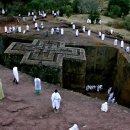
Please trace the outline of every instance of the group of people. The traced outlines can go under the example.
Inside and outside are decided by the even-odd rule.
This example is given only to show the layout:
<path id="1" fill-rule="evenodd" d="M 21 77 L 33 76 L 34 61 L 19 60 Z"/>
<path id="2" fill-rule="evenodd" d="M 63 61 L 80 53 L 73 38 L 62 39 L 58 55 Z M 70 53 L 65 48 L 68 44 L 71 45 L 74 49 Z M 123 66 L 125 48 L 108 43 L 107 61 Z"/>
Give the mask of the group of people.
<path id="1" fill-rule="evenodd" d="M 19 25 L 15 26 L 14 25 L 7 27 L 6 25 L 4 28 L 4 32 L 7 33 L 16 33 L 16 32 L 26 34 L 24 33 L 30 32 L 30 27 L 28 23 L 27 25 L 26 17 L 25 17 L 23 17 L 23 22 L 26 23 L 25 29 L 22 29 L 22 26 Z M 28 16 L 27 17 L 33 17 L 32 18 L 32 20 L 34 25 L 34 29 L 37 31 L 43 30 L 44 28 L 45 27 L 43 22 L 41 22 L 41 24 L 36 21 L 38 17 L 36 14 L 36 12 L 35 14 L 32 10 L 32 12 L 28 12 Z M 125 47 L 125 43 L 124 43 L 123 39 L 120 41 L 116 38 L 115 38 L 113 42 L 113 45 L 116 46 L 118 45 L 128 53 L 130 52 L 130 47 L 128 46 Z M 59 34 L 64 35 L 64 28 L 54 27 L 52 27 L 50 31 L 51 36 L 52 35 L 55 34 Z M 73 31 L 75 31 L 75 36 L 78 37 L 79 35 L 79 29 L 77 28 L 75 23 L 71 22 Z M 83 25 L 82 28 L 82 32 L 85 33 L 87 32 L 87 36 L 91 36 L 91 29 L 86 29 L 86 26 Z M 104 33 L 101 31 L 99 31 L 98 34 L 99 38 L 103 41 L 105 40 L 105 33 Z M 44 17 L 44 18 L 48 15 L 43 11 L 39 11 L 38 13 L 40 17 Z M 56 16 L 59 16 L 59 11 L 54 11 L 53 9 L 52 14 L 54 17 Z M 87 19 L 87 24 L 91 25 L 89 24 L 91 24 L 91 19 Z M 114 31 L 113 29 L 110 29 L 110 35 L 113 35 Z M 49 30 L 47 32 L 49 35 Z M 120 46 L 119 43 L 119 41 L 120 42 Z M 101 25 L 101 20 L 100 23 Z"/>
<path id="2" fill-rule="evenodd" d="M 57 89 L 54 89 L 56 90 L 52 93 L 51 98 L 52 103 L 52 107 L 55 113 L 58 113 L 60 108 L 61 102 L 62 99 L 60 94 L 59 93 Z M 40 78 L 35 77 L 34 79 L 35 93 L 37 96 L 41 94 L 41 90 L 42 86 L 41 87 L 41 82 Z M 114 93 L 112 91 L 112 88 L 109 88 L 108 90 L 108 94 L 111 98 L 108 98 L 108 102 L 106 102 L 102 104 L 101 105 L 101 111 L 106 112 L 108 112 L 108 103 L 110 102 L 113 96 L 112 97 L 112 93 L 113 93 L 114 96 Z M 13 67 L 13 75 L 14 77 L 13 82 L 17 84 L 18 86 L 19 82 L 19 74 L 18 69 L 15 65 L 15 67 Z M 4 98 L 5 97 L 3 92 L 1 80 L 0 78 L 0 100 Z M 77 124 L 75 124 L 70 128 L 68 129 L 70 130 L 79 130 L 79 128 Z M 99 89 L 98 88 L 102 89 L 103 86 L 101 85 L 99 85 L 95 88 Z"/>
<path id="3" fill-rule="evenodd" d="M 61 100 L 62 99 L 57 89 L 53 92 L 55 93 L 52 93 L 51 97 L 52 105 L 53 108 L 55 113 L 59 112 Z M 41 82 L 40 78 L 34 78 L 35 93 L 37 96 L 41 94 Z M 18 69 L 15 65 L 15 67 L 13 67 L 13 77 L 14 75 L 13 81 L 14 83 L 19 84 L 19 76 Z M 3 92 L 1 78 L 0 80 L 0 100 L 4 98 L 5 97 Z"/>
<path id="4" fill-rule="evenodd" d="M 111 86 L 108 90 L 108 102 L 111 103 L 115 103 L 114 91 L 113 93 L 112 88 Z"/>
<path id="5" fill-rule="evenodd" d="M 130 53 L 130 47 L 128 46 L 127 45 L 125 49 L 125 44 L 123 39 L 120 41 L 116 38 L 115 38 L 113 42 L 113 45 L 116 46 L 117 46 L 119 42 L 120 42 L 120 45 L 118 45 L 128 53 Z M 79 29 L 77 29 L 75 24 L 72 22 L 71 23 L 73 31 L 75 30 L 75 36 L 78 37 L 79 35 Z M 84 26 L 82 26 L 82 31 L 83 33 L 87 32 L 87 35 L 90 36 L 91 36 L 91 30 L 90 29 L 86 29 L 86 27 Z M 105 40 L 105 33 L 104 33 L 101 31 L 99 31 L 98 34 L 99 38 L 103 41 Z M 113 35 L 114 31 L 113 29 L 110 29 L 109 33 L 110 31 L 110 35 Z M 91 24 L 91 19 L 87 19 L 87 24 L 91 25 L 89 24 Z M 101 19 L 100 22 L 99 24 L 101 24 Z"/>
<path id="6" fill-rule="evenodd" d="M 112 88 L 111 86 L 108 90 L 107 94 L 108 96 L 108 101 L 103 103 L 101 106 L 101 111 L 106 112 L 108 112 L 109 106 L 108 108 L 108 103 L 117 103 L 115 102 L 114 91 L 113 93 Z"/>
<path id="7" fill-rule="evenodd" d="M 103 85 L 88 85 L 87 84 L 86 89 L 87 92 L 92 91 L 90 92 L 96 91 L 97 92 L 101 92 L 102 89 L 103 91 Z"/>
<path id="8" fill-rule="evenodd" d="M 57 88 L 52 95 L 51 97 L 52 105 L 53 108 L 55 113 L 56 112 L 57 113 L 58 112 L 60 108 L 61 98 L 60 93 L 59 95 Z M 36 77 L 34 79 L 35 93 L 37 96 L 41 94 L 41 87 L 42 89 L 41 84 L 41 79 Z M 19 76 L 18 69 L 15 65 L 15 67 L 13 67 L 13 75 L 14 77 L 13 82 L 17 84 L 19 84 Z"/>

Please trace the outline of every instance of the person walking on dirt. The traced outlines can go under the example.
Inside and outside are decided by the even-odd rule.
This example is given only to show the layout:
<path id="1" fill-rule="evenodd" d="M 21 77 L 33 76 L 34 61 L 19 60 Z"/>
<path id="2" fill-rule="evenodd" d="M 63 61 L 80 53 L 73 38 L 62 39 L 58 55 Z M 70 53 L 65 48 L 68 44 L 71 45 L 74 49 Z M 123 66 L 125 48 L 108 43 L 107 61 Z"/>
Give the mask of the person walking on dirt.
<path id="1" fill-rule="evenodd" d="M 54 92 L 54 94 L 53 92 L 51 97 L 52 105 L 53 108 L 55 113 L 56 111 L 56 114 L 59 110 L 61 101 L 61 98 L 60 93 L 59 95 L 57 88 Z"/>
<path id="2" fill-rule="evenodd" d="M 41 80 L 39 78 L 35 78 L 34 80 L 35 88 L 35 93 L 36 95 L 40 95 L 41 93 Z"/>
<path id="3" fill-rule="evenodd" d="M 15 82 L 17 85 L 19 82 L 19 78 L 18 69 L 15 65 L 15 67 L 13 67 L 13 73 L 14 77 L 13 82 Z"/>

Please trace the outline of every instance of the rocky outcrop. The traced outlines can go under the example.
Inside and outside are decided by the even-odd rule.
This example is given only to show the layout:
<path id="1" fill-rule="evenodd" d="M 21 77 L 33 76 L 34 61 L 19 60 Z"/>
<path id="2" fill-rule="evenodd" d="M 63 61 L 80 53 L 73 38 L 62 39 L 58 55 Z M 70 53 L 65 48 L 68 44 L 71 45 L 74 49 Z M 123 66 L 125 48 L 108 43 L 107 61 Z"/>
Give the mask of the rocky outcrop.
<path id="1" fill-rule="evenodd" d="M 117 60 L 116 69 L 115 80 L 113 81 L 114 85 L 114 90 L 118 103 L 126 106 L 130 107 L 130 58 L 129 54 L 125 54 L 120 52 L 121 51 L 118 51 Z"/>
<path id="2" fill-rule="evenodd" d="M 11 68 L 15 65 L 17 65 L 22 71 L 27 73 L 33 76 L 38 76 L 45 81 L 55 83 L 60 83 L 64 88 L 71 89 L 82 89 L 84 90 L 86 85 L 89 84 L 93 84 L 97 85 L 99 84 L 103 84 L 105 90 L 112 86 L 117 100 L 119 104 L 121 104 L 130 107 L 130 70 L 130 58 L 129 54 L 125 54 L 120 52 L 117 48 L 110 47 L 104 44 L 93 45 L 93 44 L 80 45 L 74 44 L 69 44 L 61 49 L 60 50 L 59 48 L 57 52 L 55 50 L 55 44 L 53 44 L 53 49 L 58 55 L 62 52 L 62 56 L 60 59 L 62 64 L 59 68 L 57 67 L 46 67 L 46 65 L 40 65 L 42 64 L 41 60 L 40 62 L 34 62 L 38 64 L 32 64 L 34 65 L 29 64 L 29 58 L 32 57 L 32 59 L 38 57 L 37 55 L 38 53 L 41 58 L 42 56 L 42 49 L 38 49 L 34 49 L 35 44 L 38 48 L 43 45 L 41 43 L 37 44 L 33 43 L 34 44 L 28 43 L 26 47 L 20 46 L 22 44 L 18 44 L 17 49 L 19 48 L 19 51 L 23 51 L 20 55 L 20 52 L 19 55 L 12 54 L 14 53 L 7 55 L 3 55 L 3 50 L 1 50 L 2 54 L 1 52 L 0 62 L 2 61 L 5 65 Z M 30 45 L 31 45 L 33 49 L 29 53 L 25 53 L 23 50 L 27 49 Z M 78 50 L 82 50 L 83 48 L 85 51 L 85 57 L 81 57 L 84 55 L 79 55 L 79 52 L 83 54 L 83 52 Z M 51 53 L 47 53 L 50 55 L 44 55 L 46 56 L 50 56 L 50 58 L 52 57 Z M 55 62 L 57 58 L 54 55 L 53 59 Z M 70 49 L 73 53 L 73 57 L 70 53 Z M 6 48 L 7 44 L 2 48 Z M 76 52 L 74 48 L 78 48 L 76 50 Z M 80 57 L 76 58 L 76 55 Z M 34 51 L 35 55 L 32 53 Z M 19 64 L 21 61 L 21 65 Z M 15 40 L 14 38 L 13 41 Z"/>

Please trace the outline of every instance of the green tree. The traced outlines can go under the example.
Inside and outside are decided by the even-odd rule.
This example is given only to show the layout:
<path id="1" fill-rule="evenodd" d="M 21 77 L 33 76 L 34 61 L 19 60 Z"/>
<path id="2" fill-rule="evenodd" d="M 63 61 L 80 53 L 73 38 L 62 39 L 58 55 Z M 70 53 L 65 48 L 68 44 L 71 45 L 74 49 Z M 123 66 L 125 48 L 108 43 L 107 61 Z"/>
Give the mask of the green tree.
<path id="1" fill-rule="evenodd" d="M 80 4 L 80 0 L 74 0 L 72 3 L 73 12 L 75 13 L 79 13 L 79 8 L 78 8 Z"/>
<path id="2" fill-rule="evenodd" d="M 114 13 L 115 13 L 116 16 L 117 14 L 117 12 L 115 10 L 117 10 L 117 6 L 119 10 L 120 7 L 120 11 L 118 15 L 119 17 L 123 16 L 123 17 L 127 15 L 128 13 L 129 15 L 130 7 L 130 0 L 110 0 L 108 6 L 108 11 Z M 113 7 L 115 7 L 115 8 L 113 11 Z"/>
<path id="3" fill-rule="evenodd" d="M 111 6 L 111 9 L 109 13 L 111 17 L 112 16 L 114 17 L 119 16 L 117 17 L 121 16 L 121 9 L 118 5 L 115 5 Z"/>
<path id="4" fill-rule="evenodd" d="M 99 7 L 99 3 L 98 0 L 81 0 L 80 2 L 79 9 L 81 13 L 87 13 L 94 12 L 98 11 Z"/>
<path id="5" fill-rule="evenodd" d="M 92 23 L 94 23 L 95 20 L 99 19 L 100 15 L 99 10 L 99 1 L 97 0 L 81 0 L 79 7 L 80 13 L 88 13 L 89 14 L 89 18 L 90 18 Z"/>
<path id="6" fill-rule="evenodd" d="M 69 5 L 67 5 L 65 9 L 65 13 L 67 17 L 70 17 L 73 12 L 73 10 L 71 6 Z"/>
<path id="7" fill-rule="evenodd" d="M 129 16 L 125 18 L 125 25 L 126 29 L 130 31 L 130 16 Z"/>

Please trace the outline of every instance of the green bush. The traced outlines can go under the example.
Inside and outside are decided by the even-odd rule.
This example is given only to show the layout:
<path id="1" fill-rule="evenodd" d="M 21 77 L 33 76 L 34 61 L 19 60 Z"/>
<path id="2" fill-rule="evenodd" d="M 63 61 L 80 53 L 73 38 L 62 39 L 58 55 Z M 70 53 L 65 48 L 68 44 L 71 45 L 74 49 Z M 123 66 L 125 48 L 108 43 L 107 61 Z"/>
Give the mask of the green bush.
<path id="1" fill-rule="evenodd" d="M 108 13 L 109 16 L 115 18 L 116 17 L 120 17 L 121 15 L 121 8 L 117 5 L 113 5 L 110 7 L 110 11 Z"/>
<path id="2" fill-rule="evenodd" d="M 125 18 L 125 28 L 130 31 L 130 16 L 129 16 Z"/>
<path id="3" fill-rule="evenodd" d="M 93 25 L 94 21 L 99 19 L 100 15 L 101 14 L 97 11 L 93 11 L 89 14 L 89 18 L 90 18 Z"/>
<path id="4" fill-rule="evenodd" d="M 73 12 L 73 10 L 70 5 L 67 5 L 65 8 L 65 13 L 67 17 L 70 17 Z"/>

